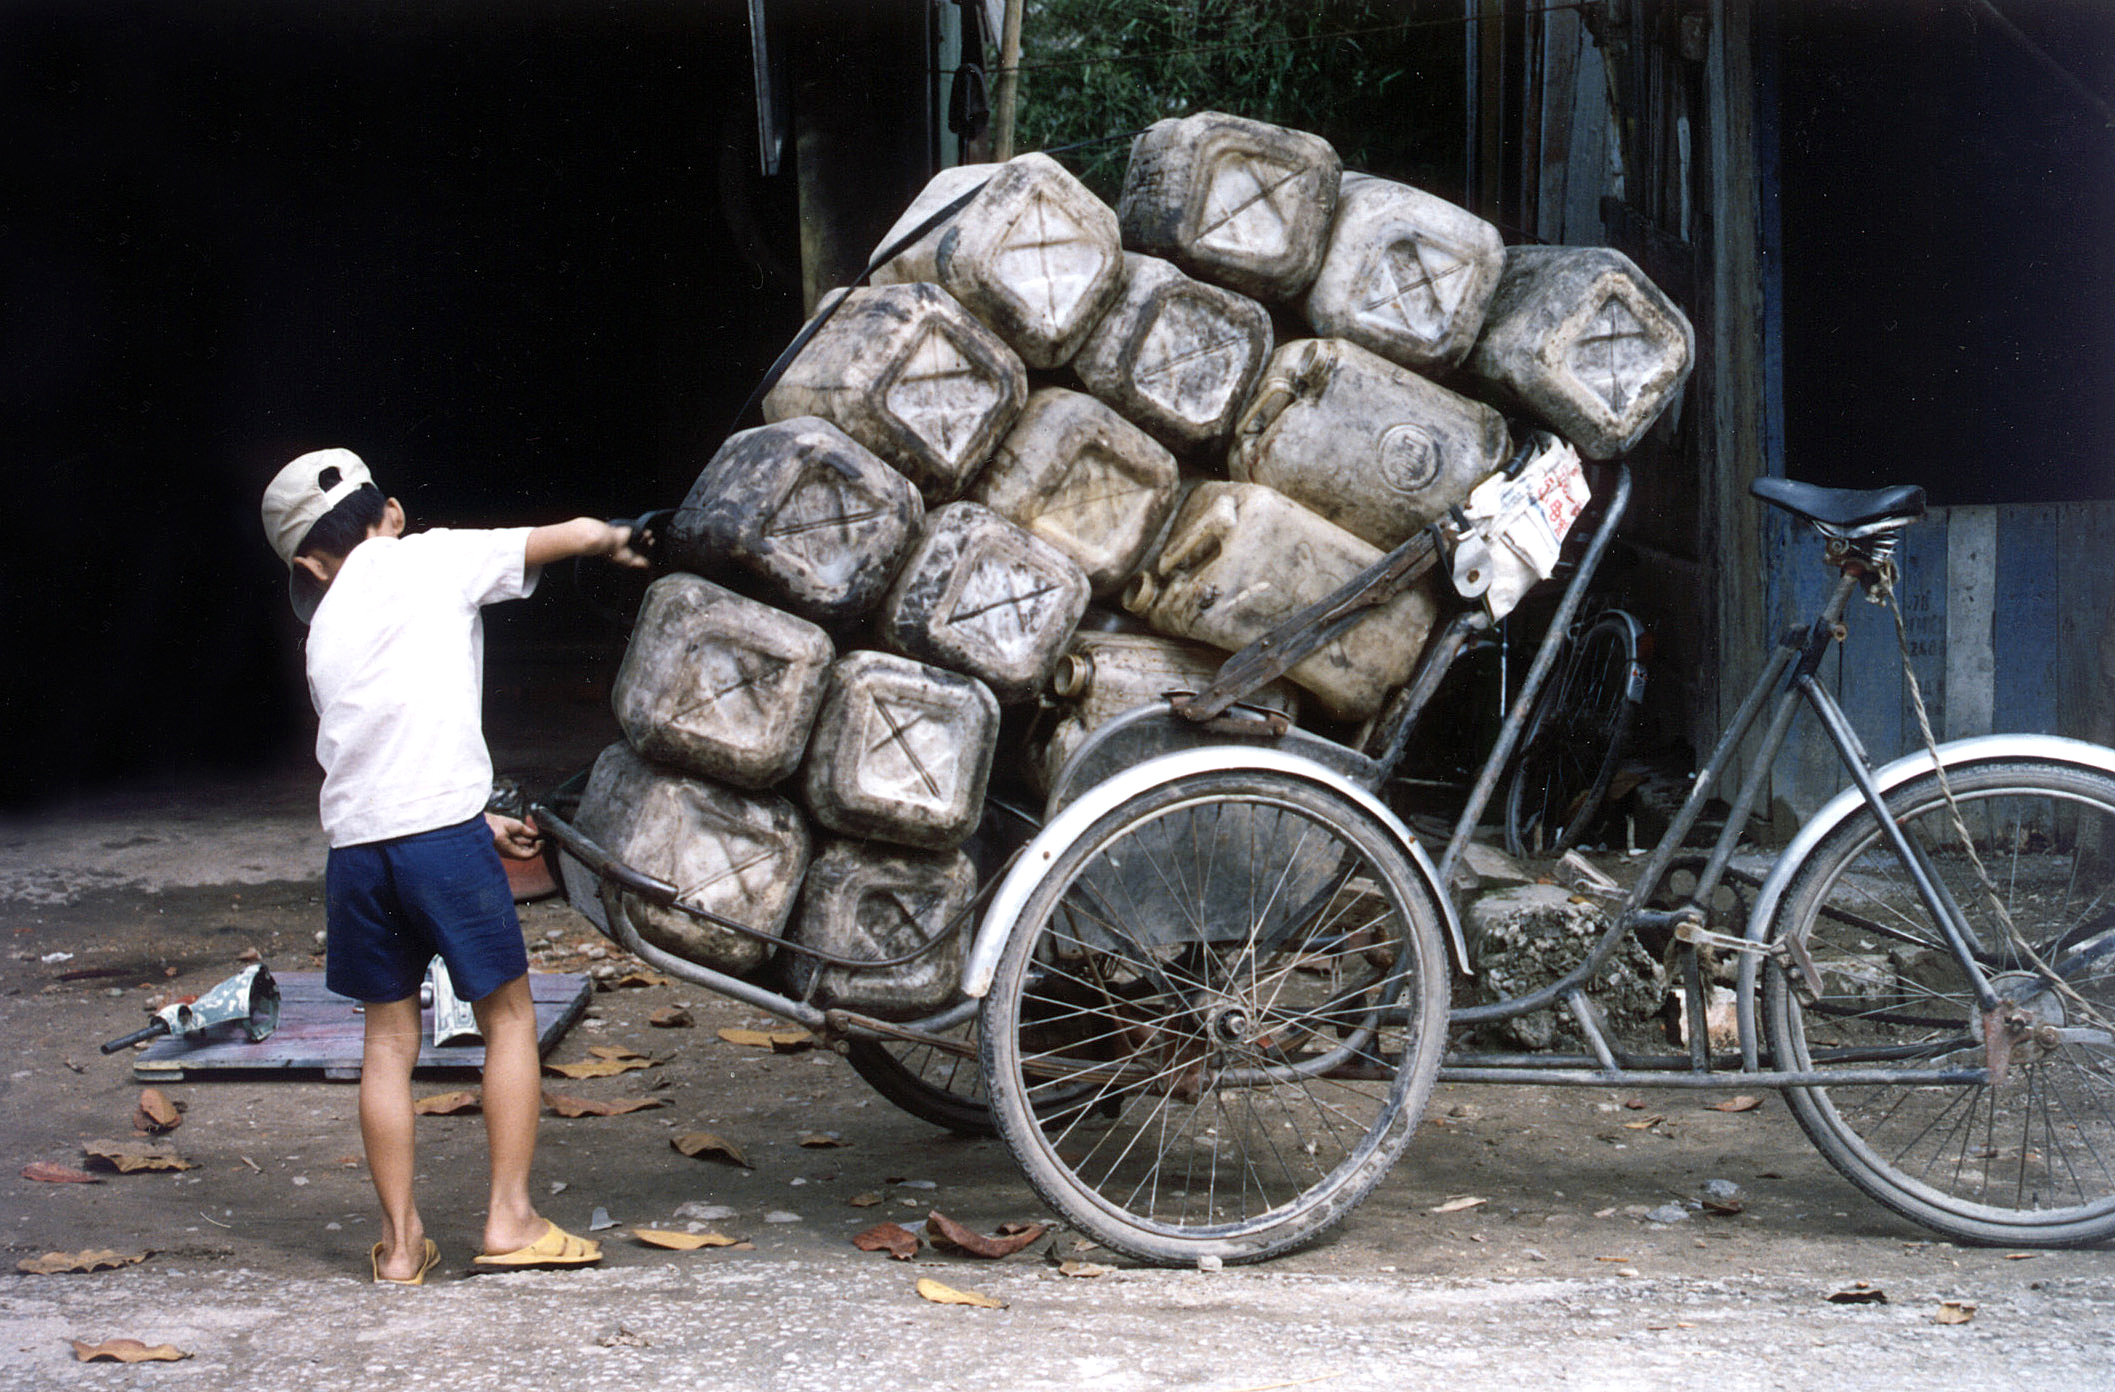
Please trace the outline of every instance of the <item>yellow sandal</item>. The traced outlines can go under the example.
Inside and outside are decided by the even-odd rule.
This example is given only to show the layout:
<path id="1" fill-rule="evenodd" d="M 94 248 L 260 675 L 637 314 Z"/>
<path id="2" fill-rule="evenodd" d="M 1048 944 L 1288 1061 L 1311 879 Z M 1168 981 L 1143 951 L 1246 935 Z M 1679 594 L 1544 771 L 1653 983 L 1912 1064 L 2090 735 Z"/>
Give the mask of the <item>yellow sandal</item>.
<path id="1" fill-rule="evenodd" d="M 425 1285 L 426 1275 L 439 1263 L 440 1255 L 436 1242 L 429 1238 L 424 1241 L 422 1261 L 420 1267 L 413 1276 L 405 1278 L 386 1277 L 380 1270 L 380 1259 L 384 1245 L 379 1241 L 372 1246 L 370 1255 L 373 1281 L 379 1284 L 395 1284 L 417 1286 Z"/>
<path id="2" fill-rule="evenodd" d="M 535 1242 L 511 1252 L 498 1254 L 481 1254 L 473 1259 L 475 1265 L 491 1268 L 540 1268 L 587 1266 L 601 1261 L 602 1253 L 599 1243 L 567 1232 L 546 1219 L 546 1231 Z"/>

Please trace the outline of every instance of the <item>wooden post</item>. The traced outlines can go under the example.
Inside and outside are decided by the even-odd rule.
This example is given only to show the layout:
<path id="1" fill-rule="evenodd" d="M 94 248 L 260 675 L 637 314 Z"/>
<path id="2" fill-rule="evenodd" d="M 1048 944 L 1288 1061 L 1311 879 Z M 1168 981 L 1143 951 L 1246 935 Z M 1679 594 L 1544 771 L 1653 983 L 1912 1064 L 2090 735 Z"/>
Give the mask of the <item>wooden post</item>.
<path id="1" fill-rule="evenodd" d="M 995 161 L 1004 162 L 1013 157 L 1023 0 L 1006 0 L 1002 25 L 1000 65 L 995 91 L 993 124 Z"/>

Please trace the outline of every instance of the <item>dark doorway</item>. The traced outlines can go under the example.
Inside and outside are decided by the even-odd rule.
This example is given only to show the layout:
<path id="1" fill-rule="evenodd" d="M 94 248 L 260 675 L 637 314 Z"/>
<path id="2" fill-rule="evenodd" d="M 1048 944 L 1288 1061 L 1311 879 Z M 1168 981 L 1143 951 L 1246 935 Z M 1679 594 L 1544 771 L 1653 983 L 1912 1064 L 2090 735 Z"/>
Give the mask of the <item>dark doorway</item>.
<path id="1" fill-rule="evenodd" d="M 1853 488 L 1922 481 L 1937 506 L 2115 498 L 2115 138 L 2106 103 L 2115 95 L 2115 7 L 2057 0 L 1803 0 L 1779 8 L 1785 469 L 1794 478 Z"/>
<path id="2" fill-rule="evenodd" d="M 725 432 L 730 416 L 800 320 L 796 199 L 792 176 L 760 176 L 745 7 L 733 0 L 579 0 L 147 3 L 143 0 L 20 0 L 0 10 L 0 106 L 12 168 L 0 237 L 6 306 L 6 446 L 18 536 L 5 563 L 2 801 L 20 803 L 147 768 L 232 765 L 281 755 L 306 723 L 298 636 L 255 512 L 261 483 L 292 454 L 327 443 L 356 448 L 419 519 L 457 524 L 529 523 L 673 504 Z M 582 620 L 557 592 L 521 621 L 558 629 Z"/>

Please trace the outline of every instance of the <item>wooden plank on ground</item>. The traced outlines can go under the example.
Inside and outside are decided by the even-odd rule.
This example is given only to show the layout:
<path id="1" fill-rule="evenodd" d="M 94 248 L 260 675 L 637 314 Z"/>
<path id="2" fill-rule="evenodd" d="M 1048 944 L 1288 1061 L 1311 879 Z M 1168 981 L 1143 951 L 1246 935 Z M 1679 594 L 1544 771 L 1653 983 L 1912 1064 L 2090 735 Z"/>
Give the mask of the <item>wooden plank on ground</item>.
<path id="1" fill-rule="evenodd" d="M 320 971 L 274 973 L 282 997 L 279 1025 L 268 1039 L 253 1044 L 232 1024 L 199 1041 L 164 1036 L 134 1058 L 134 1078 L 150 1082 L 180 1081 L 202 1074 L 317 1073 L 333 1078 L 358 1078 L 361 1067 L 363 1018 L 355 1002 L 327 990 Z M 528 977 L 536 1012 L 539 1055 L 546 1054 L 584 1013 L 592 988 L 585 975 L 531 972 Z M 432 1011 L 422 1009 L 421 1024 L 427 1040 L 415 1066 L 415 1074 L 473 1071 L 483 1067 L 484 1048 L 475 1043 L 437 1047 L 432 1044 Z"/>

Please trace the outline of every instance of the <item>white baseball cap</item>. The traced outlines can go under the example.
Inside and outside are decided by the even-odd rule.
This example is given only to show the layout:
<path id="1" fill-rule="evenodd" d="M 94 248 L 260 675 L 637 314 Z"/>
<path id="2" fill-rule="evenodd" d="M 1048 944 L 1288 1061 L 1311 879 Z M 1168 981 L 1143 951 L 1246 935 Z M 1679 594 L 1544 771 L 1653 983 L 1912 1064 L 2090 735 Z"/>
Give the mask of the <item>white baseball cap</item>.
<path id="1" fill-rule="evenodd" d="M 290 570 L 290 599 L 295 612 L 304 623 L 310 621 L 322 591 L 306 573 L 293 567 L 294 556 L 316 522 L 357 489 L 373 481 L 367 466 L 355 453 L 341 447 L 305 453 L 284 466 L 265 489 L 261 510 L 263 526 L 271 546 Z"/>

